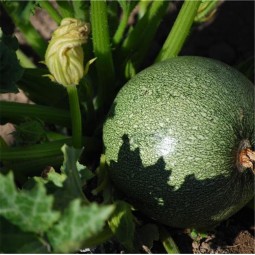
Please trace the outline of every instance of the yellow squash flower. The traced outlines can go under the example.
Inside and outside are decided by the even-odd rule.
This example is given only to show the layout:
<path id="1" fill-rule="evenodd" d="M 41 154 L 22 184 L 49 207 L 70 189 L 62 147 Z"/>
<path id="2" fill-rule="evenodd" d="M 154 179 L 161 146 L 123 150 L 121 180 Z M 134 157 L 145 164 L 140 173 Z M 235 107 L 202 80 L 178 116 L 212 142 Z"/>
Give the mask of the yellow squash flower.
<path id="1" fill-rule="evenodd" d="M 88 37 L 89 31 L 89 24 L 77 19 L 71 18 L 66 18 L 62 20 L 60 25 L 54 32 L 48 46 L 45 57 L 45 62 L 50 72 L 49 76 L 51 80 L 63 85 L 64 86 L 71 86 L 78 85 L 81 78 L 84 76 L 86 67 L 84 67 L 84 55 L 83 50 L 81 45 L 86 43 Z"/>

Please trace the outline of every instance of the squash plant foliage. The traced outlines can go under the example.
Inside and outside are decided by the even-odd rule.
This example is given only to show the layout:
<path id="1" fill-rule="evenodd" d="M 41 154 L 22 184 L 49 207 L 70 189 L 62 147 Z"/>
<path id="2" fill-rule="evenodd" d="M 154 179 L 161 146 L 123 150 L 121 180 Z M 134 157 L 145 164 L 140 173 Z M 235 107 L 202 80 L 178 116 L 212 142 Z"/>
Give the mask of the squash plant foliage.
<path id="1" fill-rule="evenodd" d="M 61 1 L 57 1 L 53 4 L 49 1 L 1 1 L 1 9 L 5 11 L 14 24 L 19 29 L 37 60 L 33 62 L 19 49 L 18 41 L 14 36 L 7 34 L 5 24 L 1 24 L 0 53 L 0 72 L 1 78 L 0 93 L 16 93 L 21 89 L 33 104 L 23 104 L 15 102 L 0 101 L 1 126 L 9 122 L 14 124 L 16 129 L 12 134 L 16 140 L 10 147 L 0 136 L 0 159 L 1 163 L 0 184 L 0 251 L 4 253 L 69 253 L 113 242 L 128 252 L 136 252 L 152 248 L 154 241 L 160 241 L 168 253 L 178 253 L 178 248 L 165 228 L 146 219 L 138 221 L 134 216 L 132 207 L 110 184 L 103 154 L 102 127 L 114 98 L 122 86 L 137 73 L 149 65 L 179 55 L 192 26 L 212 19 L 219 7 L 219 1 L 184 1 L 174 24 L 169 27 L 169 33 L 162 45 L 161 49 L 153 50 L 153 42 L 162 22 L 168 15 L 169 1 L 132 1 L 124 0 L 108 1 L 104 0 L 96 1 Z M 77 22 L 77 27 L 86 25 L 86 38 L 73 48 L 68 46 L 65 51 L 70 62 L 74 61 L 80 69 L 68 69 L 65 60 L 48 60 L 49 55 L 56 53 L 58 49 L 49 50 L 49 45 L 53 45 L 53 37 L 57 38 L 57 33 L 53 34 L 51 43 L 47 42 L 33 26 L 30 19 L 40 9 L 46 12 L 59 27 Z M 60 80 L 77 72 L 79 77 L 66 83 Z M 75 34 L 79 29 L 75 28 L 71 38 L 75 41 Z M 130 22 L 130 14 L 134 16 L 136 21 Z"/>

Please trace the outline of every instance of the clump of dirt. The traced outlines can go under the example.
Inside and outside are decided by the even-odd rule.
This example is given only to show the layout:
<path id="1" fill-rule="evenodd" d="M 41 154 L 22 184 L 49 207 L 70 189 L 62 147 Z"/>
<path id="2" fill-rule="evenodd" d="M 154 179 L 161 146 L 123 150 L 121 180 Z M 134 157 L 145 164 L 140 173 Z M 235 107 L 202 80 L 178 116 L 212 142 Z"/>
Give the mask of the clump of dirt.
<path id="1" fill-rule="evenodd" d="M 229 245 L 225 239 L 226 237 L 227 239 L 226 233 L 222 232 L 221 238 L 217 237 L 213 234 L 209 235 L 208 236 L 205 240 L 198 241 L 194 241 L 192 244 L 193 252 L 195 254 L 209 254 L 207 253 L 214 254 L 254 254 L 255 252 L 255 242 L 254 238 L 248 231 L 244 230 L 245 231 L 240 231 L 235 238 Z"/>
<path id="2" fill-rule="evenodd" d="M 193 249 L 192 251 L 193 253 L 212 254 L 240 254 L 254 254 L 255 252 L 254 224 L 253 211 L 248 208 L 244 208 L 232 217 L 226 221 L 222 223 L 213 231 L 208 233 L 207 237 L 199 240 L 194 240 L 192 244 Z"/>

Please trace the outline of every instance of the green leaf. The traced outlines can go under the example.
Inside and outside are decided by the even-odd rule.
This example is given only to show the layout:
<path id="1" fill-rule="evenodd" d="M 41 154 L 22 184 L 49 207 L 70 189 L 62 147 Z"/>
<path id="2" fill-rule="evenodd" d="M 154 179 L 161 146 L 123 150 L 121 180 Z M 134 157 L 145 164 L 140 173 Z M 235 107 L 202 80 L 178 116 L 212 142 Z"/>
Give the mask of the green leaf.
<path id="1" fill-rule="evenodd" d="M 30 100 L 32 100 L 34 103 L 48 106 L 52 106 L 57 107 L 63 109 L 69 109 L 68 101 L 68 97 L 66 89 L 64 87 L 53 82 L 47 77 L 43 76 L 50 73 L 47 69 L 37 68 L 25 68 L 24 74 L 21 79 L 21 80 L 17 82 L 19 88 L 23 90 Z"/>
<path id="2" fill-rule="evenodd" d="M 89 1 L 77 0 L 73 1 L 72 2 L 73 7 L 74 11 L 74 14 L 75 18 L 85 20 L 89 20 Z"/>
<path id="3" fill-rule="evenodd" d="M 0 41 L 0 81 L 1 79 L 0 88 L 0 93 L 17 93 L 18 89 L 16 85 L 16 82 L 21 79 L 22 76 L 24 71 L 22 67 L 20 65 L 16 55 L 16 51 L 18 47 L 18 43 L 16 38 L 2 34 Z"/>
<path id="4" fill-rule="evenodd" d="M 60 214 L 52 210 L 53 201 L 53 197 L 46 194 L 46 190 L 42 183 L 37 183 L 34 188 L 29 191 L 22 190 L 18 191 L 15 186 L 13 178 L 13 174 L 11 172 L 5 176 L 0 173 L 0 215 L 1 215 L 24 231 L 28 231 L 38 233 L 42 233 L 52 226 L 55 221 L 59 218 Z"/>
<path id="5" fill-rule="evenodd" d="M 59 187 L 63 187 L 63 184 L 66 179 L 66 175 L 62 173 L 62 174 L 57 173 L 54 169 L 55 168 L 51 168 L 47 174 L 47 180 L 54 183 L 55 186 Z"/>
<path id="6" fill-rule="evenodd" d="M 43 241 L 38 238 L 38 236 L 32 233 L 25 232 L 21 231 L 21 229 L 16 226 L 12 224 L 4 218 L 0 216 L 0 245 L 1 243 L 0 252 L 3 253 L 14 253 L 25 254 L 29 253 L 32 254 L 43 253 L 47 253 L 49 252 L 46 243 L 42 242 Z"/>
<path id="7" fill-rule="evenodd" d="M 66 174 L 67 178 L 64 184 L 64 188 L 67 192 L 69 195 L 70 199 L 78 198 L 78 197 L 82 198 L 84 202 L 89 203 L 83 192 L 82 187 L 83 185 L 81 179 L 80 171 L 86 167 L 83 168 L 81 164 L 79 164 L 78 160 L 79 160 L 82 150 L 83 149 L 74 149 L 76 148 L 70 146 L 64 145 L 61 149 L 64 155 L 64 160 L 63 165 L 61 168 L 62 173 Z"/>
<path id="8" fill-rule="evenodd" d="M 98 233 L 103 229 L 105 222 L 108 218 L 112 212 L 114 208 L 113 206 L 99 206 L 93 203 L 88 206 L 81 206 L 81 200 L 77 199 L 70 203 L 69 207 L 64 211 L 63 215 L 58 223 L 53 228 L 48 231 L 47 235 L 55 253 L 68 253 L 77 251 L 86 241 Z"/>
<path id="9" fill-rule="evenodd" d="M 3 33 L 1 27 L 0 30 L 0 34 L 1 42 L 2 42 L 10 49 L 15 51 L 18 50 L 19 46 L 17 38 L 15 36 L 7 35 Z"/>
<path id="10" fill-rule="evenodd" d="M 30 189 L 34 186 L 36 182 L 39 182 L 43 184 L 49 184 L 55 188 L 54 190 L 63 187 L 63 184 L 67 177 L 65 174 L 56 172 L 54 168 L 52 166 L 46 173 L 44 170 L 43 176 L 34 176 L 34 177 L 29 179 L 24 185 L 23 188 Z M 47 190 L 48 194 L 49 193 L 48 186 L 50 185 L 46 186 Z"/>
<path id="11" fill-rule="evenodd" d="M 202 1 L 197 11 L 197 13 L 194 19 L 195 22 L 200 22 L 198 23 L 207 22 L 211 22 L 215 18 L 217 11 L 218 7 L 222 4 L 222 2 L 218 0 L 213 0 L 207 1 L 209 0 L 204 1 L 202 0 Z"/>
<path id="12" fill-rule="evenodd" d="M 116 207 L 114 212 L 111 218 L 108 222 L 110 228 L 120 243 L 129 251 L 133 251 L 133 245 L 135 226 L 131 209 L 131 206 L 127 203 L 123 201 L 120 201 L 116 202 Z"/>
<path id="13" fill-rule="evenodd" d="M 69 17 L 74 18 L 74 12 L 73 7 L 71 1 L 67 1 L 57 0 L 58 8 L 58 10 L 63 18 L 67 18 Z"/>
<path id="14" fill-rule="evenodd" d="M 1 1 L 1 3 L 5 10 L 8 14 L 14 23 L 19 29 L 21 31 L 27 42 L 32 48 L 41 58 L 43 58 L 47 47 L 47 43 L 42 37 L 39 32 L 36 31 L 36 30 L 31 23 L 30 20 L 31 15 L 34 13 L 37 6 L 34 1 Z"/>
<path id="15" fill-rule="evenodd" d="M 11 134 L 14 136 L 16 145 L 17 144 L 34 144 L 46 141 L 47 138 L 45 129 L 44 128 L 44 124 L 42 121 L 38 120 L 28 120 L 28 121 L 21 123 L 19 124 L 21 125 L 15 125 L 15 131 Z"/>
<path id="16" fill-rule="evenodd" d="M 190 233 L 190 237 L 194 240 L 196 240 L 196 241 L 201 239 L 204 238 L 205 238 L 209 235 L 205 232 L 202 232 L 195 229 L 192 229 Z"/>

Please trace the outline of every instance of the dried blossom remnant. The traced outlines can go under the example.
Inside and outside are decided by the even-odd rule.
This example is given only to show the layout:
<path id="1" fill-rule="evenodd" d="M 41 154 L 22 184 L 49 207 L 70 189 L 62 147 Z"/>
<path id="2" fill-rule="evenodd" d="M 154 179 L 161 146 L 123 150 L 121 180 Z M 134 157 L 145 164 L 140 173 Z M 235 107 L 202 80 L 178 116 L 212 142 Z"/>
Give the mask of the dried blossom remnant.
<path id="1" fill-rule="evenodd" d="M 80 80 L 84 75 L 85 70 L 83 61 L 84 59 L 84 55 L 83 50 L 81 45 L 86 43 L 88 37 L 89 31 L 89 24 L 77 19 L 71 18 L 66 18 L 62 20 L 60 25 L 54 32 L 48 46 L 45 57 L 45 62 L 50 72 L 49 76 L 51 80 L 56 82 L 65 86 L 69 86 L 78 85 Z"/>
<path id="2" fill-rule="evenodd" d="M 251 148 L 250 144 L 248 140 L 243 140 L 240 145 L 239 148 L 238 153 L 237 166 L 240 172 L 242 172 L 247 169 L 251 169 L 255 175 L 255 151 L 252 151 Z"/>
<path id="3" fill-rule="evenodd" d="M 247 169 L 247 168 L 251 169 L 255 174 L 255 152 L 250 149 L 246 149 L 242 151 L 241 151 L 240 155 L 240 159 L 239 159 L 242 166 Z"/>

